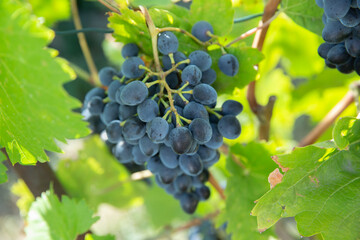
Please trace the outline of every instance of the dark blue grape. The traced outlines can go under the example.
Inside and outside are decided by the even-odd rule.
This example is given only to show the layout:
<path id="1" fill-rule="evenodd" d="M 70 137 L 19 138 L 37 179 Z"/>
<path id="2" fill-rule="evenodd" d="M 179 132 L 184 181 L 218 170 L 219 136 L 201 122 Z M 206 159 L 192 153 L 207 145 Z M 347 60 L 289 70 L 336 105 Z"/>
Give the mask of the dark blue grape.
<path id="1" fill-rule="evenodd" d="M 101 97 L 95 96 L 90 99 L 87 104 L 87 108 L 91 115 L 100 115 L 102 113 L 104 106 L 103 99 Z"/>
<path id="2" fill-rule="evenodd" d="M 90 116 L 87 120 L 89 123 L 89 128 L 95 133 L 99 133 L 103 131 L 106 127 L 106 126 L 102 121 L 99 116 Z"/>
<path id="3" fill-rule="evenodd" d="M 194 100 L 204 105 L 209 105 L 215 103 L 216 103 L 217 97 L 217 93 L 215 89 L 209 85 L 207 84 L 202 83 L 194 87 L 193 92 L 193 96 Z"/>
<path id="4" fill-rule="evenodd" d="M 192 182 L 192 177 L 185 174 L 184 174 L 177 176 L 175 180 L 174 181 L 174 185 L 177 190 L 177 191 L 181 192 L 185 192 L 189 190 L 191 188 Z"/>
<path id="5" fill-rule="evenodd" d="M 123 105 L 124 105 L 124 103 L 121 99 L 121 94 L 126 85 L 122 85 L 116 90 L 115 95 L 115 101 L 120 104 Z"/>
<path id="6" fill-rule="evenodd" d="M 343 64 L 339 65 L 336 66 L 337 70 L 342 73 L 347 74 L 348 74 L 354 71 L 354 60 L 356 59 L 351 57 L 348 61 Z"/>
<path id="7" fill-rule="evenodd" d="M 192 144 L 193 140 L 193 138 L 191 133 L 189 129 L 185 127 L 178 127 L 171 130 L 169 137 L 170 142 L 172 150 L 176 153 L 179 154 L 183 154 L 187 152 L 190 148 Z"/>
<path id="8" fill-rule="evenodd" d="M 235 76 L 238 72 L 239 68 L 239 64 L 238 60 L 234 55 L 230 54 L 225 54 L 220 57 L 218 61 L 218 66 L 221 71 L 222 72 L 227 75 L 230 76 Z"/>
<path id="9" fill-rule="evenodd" d="M 234 100 L 226 100 L 222 105 L 221 109 L 221 113 L 224 115 L 233 115 L 235 116 L 241 113 L 243 109 L 243 105 L 239 102 Z"/>
<path id="10" fill-rule="evenodd" d="M 209 148 L 203 145 L 200 145 L 200 146 L 197 153 L 198 153 L 200 157 L 202 160 L 203 161 L 210 161 L 216 154 L 216 150 Z"/>
<path id="11" fill-rule="evenodd" d="M 351 28 L 346 27 L 343 25 L 342 25 L 340 21 L 336 20 L 328 19 L 327 23 L 326 23 L 324 28 L 322 32 L 322 36 L 325 41 L 329 43 L 339 43 L 343 41 L 351 34 L 352 30 Z"/>
<path id="12" fill-rule="evenodd" d="M 114 76 L 118 74 L 117 73 L 115 69 L 111 67 L 103 67 L 99 72 L 99 77 L 100 81 L 104 86 L 108 86 L 112 83 L 113 79 Z"/>
<path id="13" fill-rule="evenodd" d="M 345 47 L 347 51 L 352 57 L 356 57 L 360 56 L 360 38 L 356 37 L 350 37 L 345 40 Z"/>
<path id="14" fill-rule="evenodd" d="M 182 171 L 187 175 L 192 176 L 196 176 L 200 174 L 203 170 L 203 164 L 198 154 L 191 155 L 191 156 L 183 154 L 179 158 L 179 165 Z"/>
<path id="15" fill-rule="evenodd" d="M 143 137 L 144 136 L 146 131 L 145 124 L 142 122 L 137 118 L 133 118 L 126 120 L 126 121 L 123 127 L 123 135 L 126 139 L 131 140 L 137 140 Z"/>
<path id="16" fill-rule="evenodd" d="M 126 105 L 133 106 L 135 106 L 141 103 L 147 98 L 148 94 L 148 90 L 144 82 L 138 81 L 134 81 L 128 84 L 122 89 L 120 97 L 122 102 Z"/>
<path id="17" fill-rule="evenodd" d="M 324 0 L 315 0 L 316 3 L 319 7 L 324 8 Z"/>
<path id="18" fill-rule="evenodd" d="M 123 139 L 122 135 L 122 131 L 121 122 L 118 120 L 113 120 L 108 124 L 106 128 L 106 132 L 108 139 L 108 141 L 115 144 L 116 143 Z"/>
<path id="19" fill-rule="evenodd" d="M 130 79 L 138 78 L 142 76 L 144 74 L 145 70 L 139 68 L 140 65 L 145 66 L 145 65 L 142 59 L 138 57 L 128 57 L 124 62 L 122 66 L 122 71 L 125 77 L 129 78 Z"/>
<path id="20" fill-rule="evenodd" d="M 175 52 L 173 55 L 175 65 L 176 64 L 187 59 L 187 58 L 183 53 L 179 52 Z M 172 65 L 170 57 L 168 55 L 164 55 L 162 61 L 163 64 L 166 70 L 168 70 L 172 68 Z M 188 65 L 184 63 L 183 63 L 176 68 L 182 70 Z"/>
<path id="21" fill-rule="evenodd" d="M 156 141 L 158 142 L 164 140 L 168 133 L 169 129 L 169 125 L 166 120 L 160 117 L 156 117 L 151 121 L 146 124 L 146 129 L 148 136 L 152 141 Z"/>
<path id="22" fill-rule="evenodd" d="M 132 152 L 132 150 L 133 146 L 129 144 L 124 141 L 120 141 L 114 146 L 113 151 L 114 156 L 122 163 L 127 163 L 132 162 L 133 157 Z"/>
<path id="23" fill-rule="evenodd" d="M 112 121 L 117 119 L 118 118 L 119 106 L 120 105 L 115 102 L 108 102 L 105 106 L 103 110 L 103 111 L 100 116 L 102 121 L 106 124 L 108 124 Z"/>
<path id="24" fill-rule="evenodd" d="M 241 128 L 240 124 L 238 120 L 235 116 L 231 115 L 226 115 L 221 118 L 218 123 L 218 129 L 222 136 L 229 139 L 235 139 L 239 136 L 241 132 Z"/>
<path id="25" fill-rule="evenodd" d="M 325 0 L 324 3 L 324 8 L 325 14 L 329 17 L 334 19 L 338 19 L 344 17 L 348 12 L 351 6 L 351 0 L 340 0 L 342 1 L 336 0 Z"/>
<path id="26" fill-rule="evenodd" d="M 212 60 L 209 54 L 204 51 L 200 50 L 196 50 L 189 55 L 190 63 L 191 65 L 195 65 L 203 72 L 209 69 L 211 69 L 210 68 L 212 64 Z"/>
<path id="27" fill-rule="evenodd" d="M 208 168 L 210 167 L 219 161 L 220 157 L 220 153 L 217 151 L 215 155 L 211 160 L 205 161 L 203 162 L 204 166 L 204 168 Z"/>
<path id="28" fill-rule="evenodd" d="M 197 195 L 193 193 L 183 193 L 180 197 L 180 204 L 182 208 L 186 213 L 190 214 L 194 213 L 197 207 L 199 201 Z"/>
<path id="29" fill-rule="evenodd" d="M 187 152 L 186 153 L 186 154 L 191 156 L 192 155 L 196 154 L 197 152 L 199 147 L 199 143 L 197 141 L 193 141 L 191 146 Z"/>
<path id="30" fill-rule="evenodd" d="M 149 157 L 144 154 L 143 153 L 140 149 L 141 148 L 137 145 L 132 148 L 133 161 L 138 165 L 142 165 L 150 159 L 150 157 Z"/>
<path id="31" fill-rule="evenodd" d="M 101 88 L 94 88 L 90 90 L 85 96 L 84 102 L 84 106 L 86 106 L 89 101 L 94 97 L 96 97 L 105 98 L 106 94 L 105 95 L 105 90 Z"/>
<path id="32" fill-rule="evenodd" d="M 335 65 L 331 63 L 330 64 L 330 60 L 329 62 L 326 58 L 325 61 L 326 66 L 333 69 L 334 68 L 336 68 L 336 65 Z"/>
<path id="33" fill-rule="evenodd" d="M 176 72 L 171 72 L 170 74 L 166 76 L 166 81 L 170 88 L 172 89 L 176 89 L 179 84 L 179 80 L 178 76 Z"/>
<path id="34" fill-rule="evenodd" d="M 203 144 L 207 142 L 211 139 L 212 133 L 212 129 L 210 124 L 208 120 L 205 120 L 201 118 L 197 118 L 193 120 L 192 121 L 189 126 L 189 130 L 190 130 L 192 134 L 194 139 L 200 144 Z"/>
<path id="35" fill-rule="evenodd" d="M 196 193 L 201 201 L 205 201 L 205 200 L 209 199 L 210 195 L 210 190 L 207 186 L 203 185 L 202 187 L 196 189 Z"/>
<path id="36" fill-rule="evenodd" d="M 165 166 L 172 169 L 177 167 L 178 165 L 178 156 L 171 148 L 164 145 L 163 145 L 160 147 L 159 154 L 160 159 L 164 166 Z"/>
<path id="37" fill-rule="evenodd" d="M 151 172 L 155 174 L 162 170 L 163 170 L 164 166 L 162 164 L 160 160 L 160 159 L 156 156 L 151 158 L 147 161 L 147 169 L 151 171 Z"/>
<path id="38" fill-rule="evenodd" d="M 360 22 L 360 10 L 356 8 L 350 8 L 350 9 L 346 15 L 342 18 L 341 17 L 340 21 L 344 26 L 349 27 L 353 27 L 357 26 Z"/>
<path id="39" fill-rule="evenodd" d="M 158 174 L 160 177 L 160 179 L 163 183 L 168 184 L 172 183 L 177 176 L 178 175 L 176 170 L 174 169 L 166 168 L 164 165 L 161 171 L 160 170 Z"/>
<path id="40" fill-rule="evenodd" d="M 114 80 L 108 87 L 108 96 L 111 101 L 116 101 L 116 91 L 120 88 L 122 84 L 118 80 Z"/>
<path id="41" fill-rule="evenodd" d="M 202 72 L 201 71 L 197 66 L 193 65 L 189 65 L 182 71 L 181 78 L 184 83 L 189 82 L 190 85 L 193 86 L 197 85 L 200 81 L 202 76 Z"/>
<path id="42" fill-rule="evenodd" d="M 134 57 L 138 55 L 139 51 L 139 49 L 137 45 L 133 43 L 129 43 L 125 45 L 124 45 L 122 49 L 121 53 L 124 58 L 130 57 Z"/>
<path id="43" fill-rule="evenodd" d="M 332 47 L 336 46 L 336 44 L 324 43 L 323 43 L 319 46 L 318 51 L 318 53 L 322 58 L 327 59 L 328 52 L 329 52 Z"/>
<path id="44" fill-rule="evenodd" d="M 214 32 L 212 25 L 206 21 L 199 21 L 193 25 L 191 32 L 196 38 L 203 42 L 205 42 L 211 39 L 211 37 L 207 35 L 208 30 L 212 35 Z"/>
<path id="45" fill-rule="evenodd" d="M 215 82 L 217 75 L 216 76 L 216 71 L 211 68 L 207 70 L 203 72 L 202 71 L 202 75 L 201 82 L 207 84 L 211 85 L 211 84 Z"/>
<path id="46" fill-rule="evenodd" d="M 139 105 L 137 107 L 137 113 L 140 120 L 144 122 L 149 122 L 159 115 L 159 107 L 155 100 L 149 99 L 147 99 Z"/>
<path id="47" fill-rule="evenodd" d="M 351 56 L 348 53 L 344 45 L 342 44 L 338 44 L 329 50 L 327 60 L 334 64 L 342 64 L 346 62 Z"/>
<path id="48" fill-rule="evenodd" d="M 151 157 L 156 155 L 159 151 L 159 145 L 151 141 L 147 135 L 144 135 L 139 141 L 139 145 L 140 149 L 144 155 Z"/>
<path id="49" fill-rule="evenodd" d="M 211 124 L 211 125 L 213 132 L 212 136 L 209 142 L 205 143 L 205 146 L 212 149 L 218 149 L 223 143 L 223 137 L 219 131 L 216 124 Z"/>
<path id="50" fill-rule="evenodd" d="M 209 119 L 209 116 L 207 111 L 205 107 L 201 104 L 194 102 L 190 102 L 184 107 L 183 111 L 184 117 L 191 120 L 196 118 L 200 118 Z"/>
<path id="51" fill-rule="evenodd" d="M 166 31 L 159 34 L 157 43 L 158 45 L 158 49 L 163 55 L 167 55 L 171 53 L 175 53 L 177 51 L 179 44 L 177 37 L 171 32 Z"/>
<path id="52" fill-rule="evenodd" d="M 124 105 L 120 105 L 119 110 L 119 119 L 120 121 L 124 121 L 132 117 L 137 113 L 136 108 L 136 106 L 130 106 Z"/>
<path id="53" fill-rule="evenodd" d="M 174 124 L 173 123 L 169 123 L 169 128 L 168 133 L 164 140 L 164 144 L 168 147 L 171 147 L 171 142 L 169 137 L 170 135 L 171 130 L 175 128 Z"/>

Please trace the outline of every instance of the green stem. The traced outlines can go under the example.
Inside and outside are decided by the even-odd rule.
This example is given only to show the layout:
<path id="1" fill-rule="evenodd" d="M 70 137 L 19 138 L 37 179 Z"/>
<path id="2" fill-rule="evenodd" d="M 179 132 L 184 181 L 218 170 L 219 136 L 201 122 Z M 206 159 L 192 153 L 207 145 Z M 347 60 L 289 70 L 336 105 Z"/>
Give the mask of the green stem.
<path id="1" fill-rule="evenodd" d="M 235 23 L 239 23 L 254 19 L 255 18 L 263 16 L 263 13 L 257 13 L 259 14 L 255 14 L 247 16 L 240 18 L 234 19 L 233 23 L 234 22 Z"/>
<path id="2" fill-rule="evenodd" d="M 156 84 L 160 84 L 161 82 L 161 80 L 157 80 L 149 83 L 146 83 L 147 88 L 149 88 L 154 85 Z"/>
<path id="3" fill-rule="evenodd" d="M 150 75 L 154 75 L 158 76 L 161 74 L 157 72 L 154 72 L 150 69 L 143 65 L 141 65 L 140 64 L 139 69 L 143 69 L 149 73 Z"/>
<path id="4" fill-rule="evenodd" d="M 214 115 L 219 119 L 223 118 L 221 117 L 223 116 L 215 111 L 216 110 L 209 108 L 211 107 L 205 106 L 206 110 L 210 113 Z"/>

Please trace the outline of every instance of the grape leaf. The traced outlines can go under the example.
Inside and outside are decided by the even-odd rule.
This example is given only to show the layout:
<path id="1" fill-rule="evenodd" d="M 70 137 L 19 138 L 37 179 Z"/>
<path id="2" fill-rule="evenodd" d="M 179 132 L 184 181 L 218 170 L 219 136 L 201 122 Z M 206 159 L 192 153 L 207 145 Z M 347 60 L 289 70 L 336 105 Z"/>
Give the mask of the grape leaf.
<path id="1" fill-rule="evenodd" d="M 6 182 L 8 180 L 6 172 L 7 172 L 7 168 L 1 163 L 6 160 L 6 156 L 0 151 L 0 184 Z"/>
<path id="2" fill-rule="evenodd" d="M 27 219 L 28 225 L 25 229 L 28 240 L 36 240 L 40 239 L 45 240 L 74 240 L 78 235 L 87 231 L 91 226 L 94 223 L 100 218 L 98 217 L 93 217 L 94 212 L 87 206 L 84 200 L 78 202 L 64 195 L 60 203 L 57 196 L 56 197 L 52 190 L 42 193 L 41 197 L 37 198 L 31 207 Z"/>
<path id="3" fill-rule="evenodd" d="M 204 20 L 209 22 L 213 26 L 214 30 L 214 34 L 218 36 L 222 36 L 230 32 L 233 26 L 234 10 L 232 7 L 232 0 L 220 0 L 222 1 L 214 0 L 194 0 L 191 5 L 190 10 L 190 15 L 191 23 L 194 24 L 199 21 Z"/>
<path id="4" fill-rule="evenodd" d="M 239 69 L 237 74 L 233 77 L 228 76 L 222 73 L 219 68 L 217 63 L 217 59 L 219 59 L 222 54 L 220 49 L 209 50 L 209 54 L 211 55 L 213 61 L 212 68 L 216 71 L 217 75 L 217 79 L 214 84 L 215 88 L 221 93 L 227 93 L 231 94 L 235 87 L 242 88 L 246 86 L 252 81 L 254 81 L 257 73 L 253 66 L 257 64 L 263 59 L 263 54 L 256 49 L 249 47 L 236 45 L 228 49 L 228 53 L 232 54 L 238 59 L 239 63 Z"/>
<path id="5" fill-rule="evenodd" d="M 95 208 L 102 203 L 107 203 L 117 207 L 125 207 L 130 205 L 140 199 L 141 199 L 143 192 L 147 189 L 143 181 L 129 181 L 130 175 L 123 165 L 119 164 L 98 136 L 94 136 L 85 141 L 84 146 L 79 152 L 76 160 L 70 159 L 61 160 L 56 170 L 56 175 L 67 192 L 74 198 L 81 199 L 85 199 L 90 206 Z"/>
<path id="6" fill-rule="evenodd" d="M 283 0 L 282 3 L 282 10 L 299 25 L 321 36 L 324 25 L 322 22 L 322 18 L 323 10 L 317 6 L 314 0 L 304 0 L 300 1 L 296 0 Z"/>
<path id="7" fill-rule="evenodd" d="M 48 26 L 52 25 L 56 22 L 61 20 L 65 20 L 69 18 L 70 16 L 70 2 L 67 0 L 28 0 L 31 5 L 32 8 L 34 13 L 37 17 L 41 17 L 45 19 L 44 23 Z M 52 10 L 56 8 L 56 11 Z"/>
<path id="8" fill-rule="evenodd" d="M 340 118 L 339 120 L 334 127 L 333 132 L 334 140 L 338 148 L 342 149 L 346 148 L 349 144 L 355 141 L 357 140 L 355 139 L 360 139 L 360 120 L 353 117 L 343 117 L 345 118 Z"/>
<path id="9" fill-rule="evenodd" d="M 226 206 L 218 222 L 220 225 L 227 220 L 227 231 L 232 234 L 233 239 L 243 240 L 252 239 L 268 239 L 273 233 L 269 231 L 261 235 L 257 229 L 256 218 L 250 216 L 250 212 L 254 205 L 254 201 L 260 197 L 268 188 L 267 177 L 276 165 L 271 159 L 271 149 L 264 144 L 251 142 L 245 146 L 238 144 L 231 147 L 230 152 L 237 157 L 239 161 L 241 161 L 242 166 L 238 165 L 231 157 L 228 157 L 226 167 L 230 173 L 225 190 L 226 197 Z"/>
<path id="10" fill-rule="evenodd" d="M 320 233 L 326 240 L 345 239 L 358 239 L 360 235 L 358 228 L 360 221 L 360 156 L 359 131 L 357 135 L 345 134 L 348 138 L 349 144 L 348 150 L 339 150 L 332 144 L 327 143 L 310 146 L 303 148 L 296 148 L 292 153 L 279 156 L 277 160 L 282 168 L 290 169 L 285 173 L 281 183 L 277 185 L 263 196 L 259 200 L 257 204 L 252 211 L 253 215 L 257 216 L 259 229 L 265 229 L 271 226 L 281 218 L 294 216 L 297 223 L 300 234 L 304 236 L 309 236 Z M 338 130 L 334 130 L 334 139 L 345 130 L 350 134 L 349 125 L 340 123 L 338 125 Z M 341 141 L 339 145 L 344 146 Z"/>
<path id="11" fill-rule="evenodd" d="M 62 68 L 58 59 L 54 59 L 49 51 L 43 48 L 53 37 L 53 32 L 41 26 L 34 16 L 30 16 L 28 9 L 14 1 L 9 1 L 0 1 L 0 51 L 0 144 L 4 146 L 12 163 L 34 164 L 38 161 L 43 162 L 49 160 L 43 149 L 59 152 L 60 150 L 55 143 L 54 139 L 65 142 L 66 138 L 74 138 L 87 135 L 89 131 L 86 127 L 86 123 L 81 120 L 81 115 L 73 113 L 70 109 L 79 108 L 79 103 L 74 99 L 68 96 L 61 85 L 71 78 Z"/>

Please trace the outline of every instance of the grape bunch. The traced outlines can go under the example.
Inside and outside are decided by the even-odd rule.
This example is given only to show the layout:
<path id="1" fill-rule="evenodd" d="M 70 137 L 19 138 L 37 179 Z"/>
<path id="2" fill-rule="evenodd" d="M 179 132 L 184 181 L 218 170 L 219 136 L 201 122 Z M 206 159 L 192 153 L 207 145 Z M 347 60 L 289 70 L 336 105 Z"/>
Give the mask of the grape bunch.
<path id="1" fill-rule="evenodd" d="M 340 72 L 345 74 L 353 72 L 354 70 L 360 75 L 360 0 L 315 0 L 318 6 L 324 9 L 323 20 L 325 26 L 322 33 L 322 36 L 325 42 L 319 46 L 318 52 L 321 57 L 325 59 L 326 65 L 331 68 L 337 68 Z"/>
<path id="2" fill-rule="evenodd" d="M 217 103 L 217 92 L 211 85 L 216 79 L 216 73 L 212 68 L 212 59 L 207 52 L 200 50 L 193 51 L 188 57 L 178 50 L 179 43 L 177 37 L 171 32 L 160 32 L 157 38 L 157 50 L 162 53 L 160 71 L 153 66 L 148 67 L 139 55 L 139 47 L 133 43 L 123 45 L 122 56 L 126 59 L 122 65 L 120 72 L 111 67 L 105 67 L 99 71 L 99 78 L 103 86 L 99 88 L 94 88 L 88 92 L 85 98 L 82 113 L 85 119 L 90 122 L 90 126 L 94 132 L 99 133 L 102 138 L 109 146 L 113 154 L 120 163 L 125 164 L 134 163 L 141 166 L 146 166 L 155 176 L 156 183 L 168 193 L 178 199 L 183 210 L 190 214 L 195 211 L 199 201 L 207 200 L 210 195 L 210 190 L 205 184 L 209 178 L 208 168 L 217 162 L 220 156 L 218 149 L 223 143 L 223 138 L 234 139 L 241 134 L 241 126 L 236 116 L 242 112 L 243 107 L 239 102 L 232 100 L 225 101 L 220 108 L 215 108 Z M 219 68 L 226 74 L 232 76 L 237 73 L 239 66 L 237 58 L 230 54 L 225 54 L 218 61 Z M 192 34 L 202 41 L 210 40 L 206 32 L 213 32 L 211 24 L 205 22 L 200 22 L 194 25 Z"/>

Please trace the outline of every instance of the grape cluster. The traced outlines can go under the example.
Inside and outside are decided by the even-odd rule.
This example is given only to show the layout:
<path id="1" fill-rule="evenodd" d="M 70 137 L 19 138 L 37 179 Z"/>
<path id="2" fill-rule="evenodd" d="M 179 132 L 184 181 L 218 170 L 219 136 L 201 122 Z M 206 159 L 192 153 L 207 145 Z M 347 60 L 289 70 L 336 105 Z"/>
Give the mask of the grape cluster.
<path id="1" fill-rule="evenodd" d="M 211 85 L 216 79 L 216 73 L 212 68 L 212 59 L 207 52 L 200 50 L 194 51 L 187 57 L 182 53 L 177 51 L 179 44 L 178 40 L 172 32 L 162 32 L 158 35 L 157 42 L 158 51 L 162 54 L 161 60 L 162 64 L 160 71 L 154 71 L 147 67 L 142 59 L 138 55 L 140 50 L 136 44 L 126 44 L 122 50 L 122 54 L 125 59 L 120 72 L 108 66 L 100 70 L 99 77 L 103 88 L 94 88 L 86 94 L 82 111 L 83 115 L 94 131 L 100 134 L 110 147 L 114 156 L 123 164 L 132 163 L 143 165 L 155 175 L 156 183 L 168 193 L 179 199 L 182 209 L 190 214 L 195 211 L 199 201 L 208 199 L 210 195 L 210 190 L 205 184 L 209 177 L 208 168 L 219 160 L 220 155 L 217 149 L 223 144 L 223 138 L 234 139 L 240 135 L 241 125 L 235 116 L 242 112 L 243 107 L 238 101 L 228 100 L 223 103 L 221 108 L 215 108 L 217 101 L 217 92 Z M 239 66 L 236 58 L 230 54 L 226 54 L 219 59 L 219 66 L 225 74 L 232 75 L 236 74 Z M 207 41 L 206 31 L 212 32 L 211 24 L 200 22 L 201 26 L 195 24 L 193 32 L 200 40 Z"/>
<path id="2" fill-rule="evenodd" d="M 325 26 L 322 33 L 322 37 L 326 42 L 320 45 L 318 52 L 321 57 L 325 59 L 326 65 L 331 68 L 337 68 L 342 73 L 350 73 L 355 70 L 360 76 L 360 0 L 315 0 L 318 6 L 324 9 L 323 20 Z"/>

